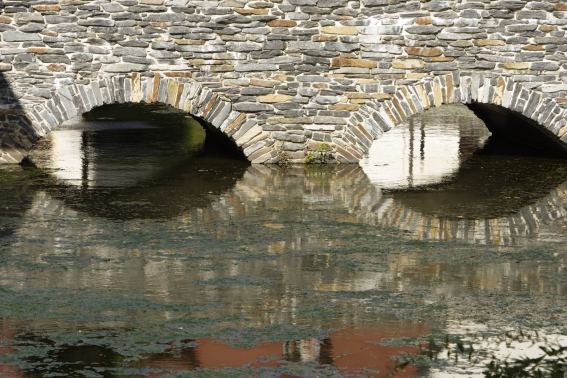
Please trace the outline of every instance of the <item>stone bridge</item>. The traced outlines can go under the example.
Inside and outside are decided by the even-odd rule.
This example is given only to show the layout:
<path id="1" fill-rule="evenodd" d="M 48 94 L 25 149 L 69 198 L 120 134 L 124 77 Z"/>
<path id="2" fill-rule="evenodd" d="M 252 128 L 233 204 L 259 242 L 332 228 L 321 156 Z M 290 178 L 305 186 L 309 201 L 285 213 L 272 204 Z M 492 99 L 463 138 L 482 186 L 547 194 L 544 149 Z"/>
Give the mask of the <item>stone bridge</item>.
<path id="1" fill-rule="evenodd" d="M 20 162 L 36 141 L 67 121 L 103 104 L 131 102 L 158 102 L 168 104 L 204 120 L 210 132 L 218 131 L 233 141 L 253 163 L 269 163 L 285 157 L 299 163 L 325 145 L 337 162 L 356 162 L 365 155 L 373 140 L 413 115 L 435 106 L 451 103 L 467 103 L 493 132 L 511 138 L 520 137 L 538 146 L 564 153 L 567 130 L 565 116 L 567 104 L 567 4 L 558 0 L 540 1 L 502 0 L 420 0 L 264 0 L 4 0 L 0 2 L 0 119 L 2 162 Z"/>

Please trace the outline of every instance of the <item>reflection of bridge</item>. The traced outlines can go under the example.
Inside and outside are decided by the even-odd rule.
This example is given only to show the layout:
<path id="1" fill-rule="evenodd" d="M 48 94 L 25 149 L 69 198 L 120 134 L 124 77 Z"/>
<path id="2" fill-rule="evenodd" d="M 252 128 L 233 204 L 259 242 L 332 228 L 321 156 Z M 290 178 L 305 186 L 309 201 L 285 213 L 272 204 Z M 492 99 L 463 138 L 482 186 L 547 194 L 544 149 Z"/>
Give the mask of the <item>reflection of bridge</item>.
<path id="1" fill-rule="evenodd" d="M 541 136 L 534 144 L 549 145 L 564 153 L 564 138 L 567 133 L 565 111 L 567 87 L 564 82 L 565 6 L 562 2 L 534 3 L 527 1 L 478 2 L 471 8 L 456 0 L 440 2 L 291 0 L 253 4 L 155 0 L 114 3 L 87 1 L 80 7 L 69 1 L 55 0 L 43 5 L 35 2 L 8 2 L 2 15 L 1 80 L 2 162 L 15 162 L 37 140 L 68 120 L 102 104 L 130 102 L 161 102 L 205 119 L 211 127 L 232 140 L 252 162 L 274 161 L 285 150 L 293 161 L 303 162 L 306 154 L 326 142 L 332 147 L 335 158 L 346 163 L 361 160 L 375 138 L 417 113 L 440 104 L 463 103 L 470 105 L 495 133 L 526 140 Z"/>
<path id="2" fill-rule="evenodd" d="M 470 243 L 507 246 L 512 245 L 524 244 L 527 239 L 538 239 L 545 236 L 545 227 L 551 225 L 554 221 L 567 220 L 567 185 L 562 185 L 536 204 L 522 208 L 516 214 L 497 218 L 479 219 L 455 219 L 431 215 L 406 207 L 403 203 L 391 198 L 376 203 L 373 207 L 376 211 L 367 212 L 363 221 L 406 231 L 414 238 L 421 240 L 444 241 L 460 241 Z"/>
<path id="3" fill-rule="evenodd" d="M 452 240 L 475 242 L 504 245 L 521 244 L 529 237 L 536 239 L 548 231 L 547 219 L 558 225 L 565 216 L 564 204 L 567 199 L 567 188 L 562 185 L 540 201 L 517 210 L 515 214 L 490 220 L 480 219 L 469 221 L 475 234 L 454 232 L 465 220 L 442 220 L 405 204 L 394 195 L 383 192 L 371 183 L 360 168 L 352 166 L 280 169 L 266 166 L 251 166 L 233 186 L 212 194 L 210 200 L 189 208 L 183 207 L 184 186 L 172 181 L 170 190 L 177 190 L 176 201 L 167 202 L 151 216 L 158 214 L 159 219 L 146 218 L 127 209 L 139 206 L 137 190 L 123 196 L 124 216 L 107 219 L 109 208 L 101 210 L 103 199 L 89 207 L 89 196 L 57 196 L 58 192 L 77 189 L 57 187 L 35 192 L 31 205 L 15 229 L 17 248 L 4 254 L 7 262 L 0 269 L 4 285 L 21 288 L 112 288 L 166 302 L 187 301 L 196 306 L 221 302 L 222 307 L 214 308 L 215 316 L 237 316 L 246 318 L 250 327 L 307 322 L 314 327 L 338 328 L 363 325 L 378 314 L 394 312 L 402 318 L 405 313 L 395 303 L 414 304 L 418 301 L 453 306 L 462 311 L 459 303 L 448 302 L 447 295 L 470 300 L 480 289 L 502 294 L 520 282 L 538 295 L 526 307 L 540 312 L 557 305 L 556 298 L 550 306 L 547 295 L 557 295 L 565 290 L 548 271 L 534 269 L 534 265 L 479 261 L 469 266 L 450 259 L 453 254 L 464 254 L 452 246 L 443 257 L 432 257 L 415 242 L 400 252 L 398 235 L 394 232 L 395 246 L 393 250 L 370 243 L 362 253 L 350 254 L 350 235 L 342 239 L 320 224 L 338 222 L 342 231 L 353 227 L 358 233 L 360 224 L 381 227 L 363 227 L 366 235 L 370 228 L 380 233 L 383 227 L 408 230 L 408 236 L 423 240 Z M 313 317 L 312 309 L 328 306 L 329 298 L 337 299 L 332 317 Z M 175 315 L 159 308 L 153 316 L 166 318 Z M 114 323 L 116 327 L 128 327 L 128 315 Z M 437 320 L 452 316 L 450 309 L 436 314 Z M 372 300 L 372 313 L 368 313 L 368 300 Z M 357 270 L 347 264 L 355 260 Z M 390 293 L 399 293 L 401 297 L 391 297 Z M 163 210 L 169 219 L 159 216 Z M 111 302 L 111 311 L 118 311 Z"/>
<path id="4" fill-rule="evenodd" d="M 361 169 L 353 167 L 341 167 L 326 173 L 316 172 L 310 173 L 301 169 L 291 172 L 291 178 L 286 177 L 290 172 L 283 173 L 275 168 L 253 166 L 245 173 L 243 179 L 238 182 L 233 191 L 240 199 L 241 203 L 262 203 L 267 207 L 269 202 L 276 202 L 282 192 L 273 192 L 274 188 L 298 187 L 298 193 L 294 200 L 298 200 L 306 208 L 326 208 L 332 211 L 340 207 L 349 214 L 348 220 L 406 231 L 410 237 L 420 240 L 445 241 L 458 241 L 494 245 L 512 245 L 523 244 L 528 239 L 537 239 L 544 236 L 547 227 L 560 220 L 567 219 L 567 184 L 563 184 L 556 188 L 552 188 L 550 193 L 536 202 L 511 211 L 512 215 L 467 219 L 466 215 L 462 218 L 428 214 L 418 208 L 408 206 L 391 194 L 385 194 L 369 181 Z M 280 181 L 293 180 L 294 185 L 285 185 Z M 468 203 L 469 207 L 474 207 L 476 203 Z M 311 195 L 305 197 L 304 189 Z"/>
<path id="5" fill-rule="evenodd" d="M 211 211 L 220 219 L 226 219 L 228 214 L 246 216 L 257 212 L 256 203 L 267 209 L 287 198 L 306 211 L 320 208 L 348 214 L 352 221 L 400 230 L 413 238 L 424 240 L 448 240 L 472 243 L 504 245 L 522 244 L 526 239 L 539 237 L 541 227 L 565 216 L 561 185 L 566 178 L 554 160 L 546 160 L 547 170 L 531 172 L 530 180 L 525 179 L 525 168 L 520 164 L 502 164 L 498 157 L 486 159 L 487 150 L 474 150 L 485 143 L 487 135 L 476 117 L 463 107 L 448 107 L 441 111 L 430 111 L 413 120 L 421 123 L 420 133 L 411 122 L 408 129 L 399 128 L 393 138 L 384 137 L 376 146 L 392 150 L 380 150 L 380 155 L 391 159 L 384 166 L 338 167 L 323 169 L 309 169 L 247 168 L 246 164 L 230 160 L 200 158 L 200 164 L 184 154 L 197 148 L 184 144 L 202 142 L 202 138 L 187 138 L 184 134 L 200 126 L 172 128 L 163 142 L 158 142 L 162 129 L 147 128 L 135 131 L 129 129 L 129 124 L 117 124 L 124 129 L 82 137 L 82 130 L 61 130 L 52 134 L 51 147 L 35 154 L 40 165 L 54 170 L 53 196 L 64 201 L 79 211 L 102 217 L 121 219 L 186 216 L 188 210 L 199 208 L 204 212 Z M 433 190 L 409 190 L 384 194 L 380 189 L 384 179 L 386 188 L 408 186 L 408 179 L 416 185 L 434 185 Z M 168 118 L 158 121 L 167 125 L 188 122 L 178 113 L 168 113 Z M 116 139 L 132 141 L 132 152 L 119 144 L 108 142 Z M 513 194 L 508 188 L 510 182 L 515 182 Z M 431 131 L 431 139 L 425 139 L 426 129 Z M 85 191 L 89 186 L 105 188 L 91 190 Z M 402 166 L 395 164 L 403 159 L 406 163 Z M 238 204 L 237 208 L 230 208 L 231 204 Z M 148 169 L 137 169 L 141 164 Z M 154 145 L 146 146 L 149 139 Z"/>
<path id="6" fill-rule="evenodd" d="M 523 245 L 530 239 L 556 238 L 567 216 L 567 184 L 562 184 L 534 204 L 529 204 L 515 210 L 511 215 L 489 218 L 463 219 L 433 215 L 391 194 L 384 193 L 369 181 L 361 169 L 353 166 L 332 167 L 324 170 L 299 168 L 283 170 L 274 167 L 251 166 L 232 188 L 211 181 L 206 174 L 200 180 L 204 188 L 208 182 L 216 188 L 204 198 L 184 189 L 194 185 L 195 181 L 172 181 L 170 186 L 157 185 L 161 193 L 167 193 L 168 201 L 159 196 L 151 196 L 151 189 L 120 189 L 118 197 L 114 191 L 85 192 L 72 188 L 61 188 L 24 196 L 20 194 L 18 198 L 35 198 L 18 226 L 10 229 L 25 239 L 53 241 L 42 243 L 40 255 L 68 254 L 67 246 L 55 240 L 64 240 L 70 234 L 74 235 L 74 240 L 85 248 L 85 254 L 93 253 L 103 259 L 114 259 L 122 254 L 123 240 L 108 240 L 101 235 L 112 235 L 111 226 L 103 219 L 130 220 L 146 216 L 172 220 L 161 226 L 164 235 L 183 233 L 207 233 L 220 240 L 235 238 L 241 243 L 253 243 L 247 248 L 252 253 L 278 255 L 286 251 L 302 251 L 326 248 L 326 242 L 320 238 L 317 230 L 303 227 L 304 222 L 317 224 L 321 219 L 356 224 L 363 224 L 403 231 L 407 237 L 419 240 L 442 241 L 454 241 L 502 246 Z M 239 219 L 252 219 L 265 213 L 283 214 L 292 210 L 303 209 L 303 219 L 298 219 L 296 214 L 292 220 L 301 224 L 281 224 L 277 215 L 263 226 L 275 232 L 275 239 L 267 238 L 257 245 L 251 238 L 250 231 Z M 156 269 L 156 290 L 164 284 L 163 290 L 174 290 L 168 283 L 159 281 L 161 263 L 148 261 L 147 274 Z M 376 279 L 390 281 L 389 273 L 380 279 L 371 273 L 367 280 L 357 280 L 357 290 L 372 289 Z M 300 270 L 291 257 L 282 269 L 293 271 Z M 38 247 L 34 242 L 19 247 L 32 253 Z M 319 290 L 332 289 L 321 280 Z M 104 281 L 112 278 L 108 272 L 98 278 Z M 49 219 L 60 219 L 65 225 L 54 224 Z M 88 246 L 94 242 L 99 244 L 94 252 Z M 96 280 L 97 273 L 93 273 L 85 279 Z M 198 270 L 193 273 L 198 277 L 205 273 Z M 305 284 L 309 285 L 317 284 L 315 280 Z M 90 220 L 85 224 L 85 215 Z"/>
<path id="7" fill-rule="evenodd" d="M 41 196 L 46 202 L 31 213 L 49 208 L 50 197 L 58 198 L 72 208 L 93 216 L 126 219 L 150 217 L 177 217 L 179 223 L 207 228 L 208 220 L 231 220 L 269 210 L 287 210 L 291 206 L 305 211 L 326 210 L 330 218 L 400 230 L 408 237 L 419 240 L 448 241 L 505 246 L 522 245 L 529 239 L 561 237 L 552 230 L 558 230 L 567 218 L 567 184 L 561 184 L 555 188 L 549 188 L 549 194 L 538 200 L 515 198 L 493 198 L 485 205 L 483 197 L 458 198 L 451 203 L 436 191 L 432 193 L 433 201 L 443 201 L 441 205 L 427 203 L 427 192 L 420 192 L 418 201 L 405 193 L 385 193 L 370 181 L 361 168 L 353 166 L 333 167 L 325 170 L 296 168 L 283 170 L 276 167 L 250 166 L 238 180 L 239 174 L 228 174 L 234 169 L 246 169 L 242 165 L 228 166 L 223 162 L 207 171 L 200 171 L 197 167 L 174 179 L 167 178 L 154 188 L 161 193 L 153 193 L 152 186 L 83 191 L 75 188 L 62 186 L 51 191 L 51 196 Z M 222 232 L 222 224 L 210 225 L 210 232 Z M 495 209 L 491 207 L 493 202 L 500 202 L 502 206 Z M 310 239 L 307 231 L 301 238 L 306 240 Z M 237 223 L 229 227 L 239 227 Z"/>
<path id="8" fill-rule="evenodd" d="M 32 361 L 28 361 L 25 370 L 15 364 L 0 364 L 0 374 L 7 378 L 18 378 L 32 375 L 71 375 L 79 370 L 84 374 L 94 367 L 98 374 L 103 374 L 107 369 L 120 376 L 122 371 L 128 371 L 129 375 L 140 372 L 149 377 L 160 377 L 166 374 L 177 374 L 198 369 L 216 369 L 211 374 L 220 374 L 219 369 L 242 369 L 241 375 L 247 375 L 257 368 L 261 376 L 281 376 L 281 367 L 286 363 L 307 363 L 303 370 L 305 376 L 320 376 L 321 372 L 330 373 L 334 376 L 357 376 L 362 372 L 379 374 L 385 372 L 394 374 L 398 378 L 407 378 L 416 376 L 416 372 L 427 368 L 414 366 L 400 367 L 393 358 L 406 353 L 416 353 L 419 349 L 415 346 L 403 345 L 384 345 L 380 342 L 394 338 L 413 338 L 424 337 L 428 330 L 422 322 L 378 324 L 371 328 L 349 329 L 332 332 L 321 340 L 317 338 L 261 343 L 251 347 L 236 347 L 211 338 L 187 339 L 183 344 L 194 344 L 188 347 L 173 344 L 171 348 L 161 353 L 146 354 L 137 361 L 124 362 L 124 356 L 105 346 L 84 344 L 80 345 L 63 345 Z M 19 329 L 5 325 L 0 330 L 4 345 L 13 341 Z M 0 348 L 0 358 L 4 353 L 10 361 L 10 354 L 17 352 L 14 348 Z M 32 334 L 27 334 L 25 340 L 30 343 L 37 343 Z M 40 342 L 49 345 L 53 341 L 42 337 Z M 46 360 L 57 360 L 59 364 L 48 364 Z"/>

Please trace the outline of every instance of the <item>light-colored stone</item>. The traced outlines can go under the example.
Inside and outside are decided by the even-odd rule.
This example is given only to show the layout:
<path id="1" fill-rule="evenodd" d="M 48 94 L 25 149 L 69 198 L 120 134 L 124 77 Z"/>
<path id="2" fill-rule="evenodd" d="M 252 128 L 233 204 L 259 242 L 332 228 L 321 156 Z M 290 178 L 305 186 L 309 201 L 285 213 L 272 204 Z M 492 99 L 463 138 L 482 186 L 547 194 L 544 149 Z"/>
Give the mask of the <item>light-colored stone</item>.
<path id="1" fill-rule="evenodd" d="M 377 62 L 369 60 L 360 59 L 338 58 L 333 58 L 331 61 L 331 67 L 350 67 L 373 68 L 377 68 Z"/>
<path id="2" fill-rule="evenodd" d="M 257 98 L 259 102 L 264 103 L 280 103 L 289 101 L 292 97 L 293 96 L 278 94 L 269 94 L 271 95 L 258 96 Z"/>
<path id="3" fill-rule="evenodd" d="M 393 68 L 398 69 L 415 69 L 422 68 L 425 66 L 425 62 L 421 60 L 415 59 L 398 59 L 393 61 L 392 66 Z"/>
<path id="4" fill-rule="evenodd" d="M 477 46 L 481 47 L 490 46 L 502 46 L 506 44 L 507 43 L 503 40 L 493 39 L 476 39 L 472 42 Z"/>
<path id="5" fill-rule="evenodd" d="M 409 55 L 419 56 L 426 57 L 437 57 L 442 55 L 444 51 L 440 48 L 431 48 L 411 47 L 407 47 L 405 52 Z"/>
<path id="6" fill-rule="evenodd" d="M 321 28 L 321 32 L 324 33 L 329 34 L 350 35 L 357 35 L 358 33 L 358 29 L 357 27 L 347 26 L 327 26 Z"/>
<path id="7" fill-rule="evenodd" d="M 524 70 L 529 69 L 530 66 L 529 63 L 515 62 L 512 62 L 508 63 L 501 63 L 500 66 L 501 67 L 508 70 Z"/>
<path id="8" fill-rule="evenodd" d="M 278 19 L 267 22 L 267 25 L 273 27 L 283 27 L 288 28 L 295 27 L 297 24 L 297 22 L 292 20 Z"/>

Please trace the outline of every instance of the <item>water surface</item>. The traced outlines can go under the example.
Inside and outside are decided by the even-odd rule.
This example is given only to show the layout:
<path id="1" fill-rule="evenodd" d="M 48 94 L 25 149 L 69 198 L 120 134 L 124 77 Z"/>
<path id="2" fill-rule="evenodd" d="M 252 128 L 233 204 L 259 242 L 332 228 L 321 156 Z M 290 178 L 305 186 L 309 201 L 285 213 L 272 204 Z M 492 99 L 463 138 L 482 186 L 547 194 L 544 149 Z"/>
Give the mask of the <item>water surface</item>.
<path id="1" fill-rule="evenodd" d="M 168 375 L 351 376 L 436 376 L 442 374 L 481 374 L 494 352 L 504 360 L 510 351 L 522 349 L 521 341 L 501 342 L 507 331 L 537 332 L 537 342 L 563 342 L 567 285 L 565 240 L 567 221 L 567 167 L 563 160 L 521 155 L 496 148 L 478 121 L 460 108 L 425 115 L 383 142 L 391 148 L 377 146 L 364 166 L 289 167 L 253 166 L 205 147 L 205 132 L 191 119 L 155 108 L 132 119 L 106 113 L 90 115 L 82 124 L 55 133 L 33 158 L 39 168 L 11 168 L 0 171 L 1 212 L 0 223 L 0 376 L 164 376 Z M 454 359 L 450 351 L 461 345 L 474 345 L 474 352 Z M 428 155 L 445 148 L 447 159 Z M 401 150 L 402 167 L 391 156 Z"/>

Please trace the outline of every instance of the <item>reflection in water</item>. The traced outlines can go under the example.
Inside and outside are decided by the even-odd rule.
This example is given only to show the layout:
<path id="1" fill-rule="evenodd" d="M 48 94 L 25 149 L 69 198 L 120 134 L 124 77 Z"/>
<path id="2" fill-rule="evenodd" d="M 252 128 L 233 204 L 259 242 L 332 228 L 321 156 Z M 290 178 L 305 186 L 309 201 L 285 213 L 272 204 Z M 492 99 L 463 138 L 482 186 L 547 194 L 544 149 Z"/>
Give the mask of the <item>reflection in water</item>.
<path id="1" fill-rule="evenodd" d="M 169 345 L 164 352 L 146 355 L 138 361 L 132 362 L 110 348 L 98 345 L 60 345 L 55 347 L 52 340 L 28 334 L 19 336 L 13 342 L 20 345 L 26 343 L 47 347 L 50 351 L 42 357 L 31 357 L 26 361 L 32 369 L 26 369 L 26 377 L 68 375 L 80 372 L 86 375 L 112 371 L 119 372 L 127 372 L 131 374 L 159 377 L 182 371 L 190 371 L 200 369 L 220 369 L 248 367 L 257 371 L 261 369 L 272 372 L 271 376 L 278 372 L 283 372 L 286 363 L 304 363 L 316 366 L 334 366 L 333 372 L 349 376 L 360 374 L 362 366 L 366 376 L 395 377 L 412 377 L 425 370 L 412 366 L 403 368 L 396 363 L 394 358 L 402 353 L 417 353 L 417 348 L 413 346 L 402 346 L 386 345 L 380 342 L 396 337 L 419 337 L 424 335 L 426 330 L 422 325 L 400 324 L 389 324 L 388 329 L 347 329 L 331 333 L 323 339 L 312 338 L 282 342 L 269 342 L 247 347 L 235 347 L 214 339 L 184 340 L 183 345 Z M 23 372 L 14 367 L 10 367 L 10 376 L 23 376 Z M 309 376 L 310 370 L 302 369 Z"/>
<path id="2" fill-rule="evenodd" d="M 88 114 L 85 120 L 68 126 L 64 129 L 54 131 L 38 150 L 34 152 L 32 159 L 42 167 L 51 171 L 54 177 L 67 184 L 83 188 L 96 187 L 122 187 L 133 186 L 148 180 L 170 165 L 189 158 L 202 150 L 205 142 L 205 130 L 195 119 L 159 106 L 133 106 L 120 107 L 122 113 L 114 114 L 118 109 L 110 108 L 110 118 L 108 112 L 103 113 L 106 117 L 101 117 L 98 110 Z M 138 120 L 121 121 L 125 118 Z"/>
<path id="3" fill-rule="evenodd" d="M 424 169 L 409 182 L 402 177 L 393 179 L 391 187 L 364 172 L 369 167 L 345 166 L 282 168 L 251 165 L 198 152 L 202 140 L 164 127 L 126 129 L 130 140 L 139 140 L 122 161 L 123 151 L 112 144 L 125 130 L 87 129 L 88 141 L 79 145 L 88 162 L 75 171 L 67 156 L 46 149 L 34 159 L 43 170 L 2 171 L 2 201 L 0 248 L 0 368 L 13 376 L 44 373 L 159 376 L 171 371 L 199 369 L 229 369 L 233 375 L 283 374 L 308 375 L 353 374 L 381 377 L 396 366 L 390 358 L 403 353 L 413 353 L 428 333 L 458 333 L 465 321 L 484 325 L 482 332 L 500 333 L 512 325 L 557 334 L 567 319 L 564 310 L 567 287 L 565 242 L 567 174 L 562 162 L 551 159 L 488 154 L 487 149 L 473 151 L 452 145 L 457 142 L 473 145 L 470 138 L 447 138 L 449 151 L 460 151 L 460 170 L 451 165 L 436 179 Z M 401 376 L 429 375 L 436 371 L 413 365 L 397 372 Z M 459 127 L 446 123 L 451 133 Z M 523 173 L 534 172 L 527 181 Z"/>
<path id="4" fill-rule="evenodd" d="M 433 343 L 424 348 L 421 353 L 432 355 L 434 359 L 445 361 L 454 360 L 451 364 L 451 376 L 460 377 L 479 376 L 502 377 L 562 377 L 566 374 L 567 350 L 567 336 L 542 332 L 517 329 L 509 329 L 500 334 L 485 334 L 481 336 L 485 326 L 481 324 L 466 322 L 457 324 L 447 323 L 447 333 L 454 335 L 452 339 L 438 344 Z M 431 376 L 443 376 L 443 372 L 438 369 L 433 369 Z M 472 368 L 470 361 L 474 361 L 477 368 Z M 432 351 L 430 345 L 435 346 Z"/>
<path id="5" fill-rule="evenodd" d="M 458 171 L 461 164 L 469 158 L 473 153 L 484 145 L 490 135 L 490 133 L 481 121 L 470 111 L 466 107 L 455 105 L 432 109 L 420 116 L 410 119 L 407 125 L 398 127 L 385 134 L 373 144 L 369 152 L 369 157 L 360 163 L 372 182 L 383 188 L 390 189 L 398 189 L 438 183 L 447 180 Z"/>

